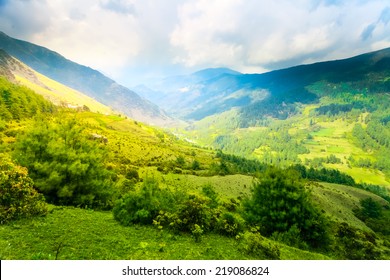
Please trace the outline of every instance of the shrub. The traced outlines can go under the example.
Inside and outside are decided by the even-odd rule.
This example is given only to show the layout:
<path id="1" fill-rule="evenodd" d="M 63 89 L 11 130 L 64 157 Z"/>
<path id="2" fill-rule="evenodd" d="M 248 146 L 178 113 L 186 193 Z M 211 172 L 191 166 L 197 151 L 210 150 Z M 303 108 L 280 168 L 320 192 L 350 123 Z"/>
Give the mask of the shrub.
<path id="1" fill-rule="evenodd" d="M 207 199 L 201 196 L 197 195 L 189 195 L 188 199 L 183 203 L 180 206 L 177 212 L 177 217 L 181 222 L 177 225 L 179 226 L 178 230 L 185 232 L 192 232 L 197 224 L 199 226 L 204 230 L 207 231 L 211 229 L 212 225 L 211 224 L 213 214 L 207 204 Z"/>
<path id="2" fill-rule="evenodd" d="M 192 232 L 193 237 L 194 235 L 195 241 L 196 242 L 198 243 L 201 242 L 201 238 L 204 231 L 202 229 L 199 225 L 195 224 L 194 226 L 194 230 L 193 228 Z"/>
<path id="3" fill-rule="evenodd" d="M 381 258 L 381 254 L 380 250 L 376 246 L 376 239 L 375 235 L 369 233 L 355 228 L 344 222 L 337 226 L 338 227 L 336 235 L 337 239 L 337 248 L 343 258 L 357 260 L 373 260 Z"/>
<path id="4" fill-rule="evenodd" d="M 274 244 L 269 240 L 267 240 L 262 236 L 258 233 L 245 232 L 240 238 L 240 249 L 249 255 L 261 259 L 271 259 L 280 260 L 280 251 L 279 247 Z"/>
<path id="5" fill-rule="evenodd" d="M 2 160 L 0 163 L 0 223 L 2 224 L 14 219 L 23 218 L 39 215 L 44 215 L 47 211 L 47 206 L 43 196 L 36 191 L 32 180 L 28 175 L 27 169 L 16 165 L 2 155 L 1 154 Z"/>
<path id="6" fill-rule="evenodd" d="M 152 178 L 146 178 L 144 181 L 140 190 L 131 191 L 125 195 L 115 203 L 113 210 L 114 218 L 124 225 L 137 224 L 137 223 L 144 224 L 152 224 L 161 211 L 165 211 L 175 209 L 175 205 L 178 199 L 173 192 L 167 189 L 161 188 L 156 180 Z"/>
<path id="7" fill-rule="evenodd" d="M 225 212 L 218 218 L 217 223 L 217 230 L 220 234 L 228 236 L 235 236 L 242 232 L 245 226 L 245 222 L 243 218 L 239 215 L 235 213 L 227 212 Z"/>

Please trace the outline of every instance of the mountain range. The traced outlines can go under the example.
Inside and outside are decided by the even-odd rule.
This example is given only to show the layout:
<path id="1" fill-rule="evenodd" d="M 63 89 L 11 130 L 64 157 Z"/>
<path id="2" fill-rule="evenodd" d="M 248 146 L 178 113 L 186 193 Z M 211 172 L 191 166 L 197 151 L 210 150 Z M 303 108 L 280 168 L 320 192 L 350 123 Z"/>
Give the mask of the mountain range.
<path id="1" fill-rule="evenodd" d="M 385 49 L 345 59 L 297 66 L 285 69 L 273 71 L 262 74 L 242 74 L 226 68 L 208 69 L 185 76 L 177 76 L 164 79 L 148 87 L 140 86 L 134 88 L 142 95 L 173 114 L 188 120 L 199 120 L 211 115 L 223 112 L 235 107 L 239 107 L 249 123 L 253 123 L 253 119 L 266 115 L 278 118 L 286 118 L 291 112 L 291 105 L 297 102 L 305 104 L 318 102 L 318 96 L 309 87 L 321 82 L 331 84 L 347 83 L 356 90 L 365 90 L 369 93 L 386 92 L 390 91 L 390 81 L 386 79 L 390 72 L 390 48 Z M 250 116 L 246 114 L 255 110 L 259 111 Z"/>
<path id="2" fill-rule="evenodd" d="M 54 80 L 78 91 L 83 93 L 88 96 L 93 98 L 116 111 L 118 111 L 134 119 L 155 125 L 159 125 L 163 126 L 172 123 L 173 119 L 157 106 L 141 97 L 134 92 L 110 79 L 98 71 L 71 61 L 59 54 L 46 48 L 24 41 L 12 38 L 8 36 L 4 33 L 0 32 L 0 48 L 30 67 L 36 71 Z"/>

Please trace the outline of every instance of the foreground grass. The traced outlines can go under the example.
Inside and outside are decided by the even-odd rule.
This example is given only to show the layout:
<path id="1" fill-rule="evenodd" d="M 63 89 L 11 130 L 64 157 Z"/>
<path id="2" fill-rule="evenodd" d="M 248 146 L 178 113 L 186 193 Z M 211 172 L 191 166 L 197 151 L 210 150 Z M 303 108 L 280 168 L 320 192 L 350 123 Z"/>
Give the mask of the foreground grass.
<path id="1" fill-rule="evenodd" d="M 214 234 L 205 235 L 200 243 L 196 243 L 191 235 L 184 234 L 180 235 L 173 234 L 166 230 L 159 230 L 150 226 L 142 226 L 126 227 L 122 226 L 113 219 L 111 212 L 101 212 L 68 207 L 54 207 L 46 217 L 38 217 L 33 219 L 17 221 L 7 225 L 0 226 L 0 259 L 67 259 L 71 260 L 80 259 L 130 259 L 154 259 L 158 260 L 175 259 L 251 259 L 260 257 L 249 256 L 240 250 L 239 242 L 233 238 L 229 238 Z M 279 245 L 282 259 L 325 259 L 325 256 L 300 250 L 283 245 Z"/>

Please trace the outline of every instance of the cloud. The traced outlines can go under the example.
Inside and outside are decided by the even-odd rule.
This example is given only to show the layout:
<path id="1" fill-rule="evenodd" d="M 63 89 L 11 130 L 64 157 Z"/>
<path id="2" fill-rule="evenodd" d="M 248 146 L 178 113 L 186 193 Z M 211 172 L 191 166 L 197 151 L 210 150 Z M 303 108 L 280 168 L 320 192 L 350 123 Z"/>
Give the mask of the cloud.
<path id="1" fill-rule="evenodd" d="M 372 23 L 373 24 L 369 24 L 363 31 L 361 35 L 362 40 L 364 41 L 372 37 L 372 34 L 376 27 L 376 24 Z"/>
<path id="2" fill-rule="evenodd" d="M 346 57 L 373 50 L 390 42 L 390 8 L 387 0 L 299 0 L 295 1 L 281 0 L 277 1 L 259 0 L 169 0 L 164 1 L 146 0 L 59 0 L 55 1 L 39 0 L 18 0 L 8 1 L 0 0 L 0 29 L 11 36 L 30 41 L 54 50 L 75 61 L 98 69 L 125 84 L 144 76 L 163 75 L 183 71 L 195 71 L 202 68 L 223 66 L 246 72 L 261 72 L 306 63 Z"/>
<path id="3" fill-rule="evenodd" d="M 7 1 L 2 0 L 0 3 L 0 26 L 2 30 L 14 34 L 16 34 L 21 37 L 27 37 L 31 34 L 38 32 L 46 28 L 50 25 L 51 19 L 50 13 L 45 0 L 25 0 Z"/>
<path id="4" fill-rule="evenodd" d="M 106 1 L 101 1 L 101 6 L 104 8 L 119 14 L 131 15 L 135 15 L 136 13 L 134 5 L 130 1 L 124 0 L 104 0 Z"/>
<path id="5" fill-rule="evenodd" d="M 384 8 L 380 16 L 378 21 L 380 21 L 384 23 L 386 26 L 390 20 L 390 7 L 385 7 L 387 8 Z"/>
<path id="6" fill-rule="evenodd" d="M 385 28 L 390 20 L 390 7 L 385 7 L 381 12 L 381 13 L 376 22 L 374 22 L 366 26 L 366 27 L 361 34 L 361 38 L 364 42 L 365 41 L 372 38 L 373 36 L 373 34 L 376 29 L 380 29 L 381 26 Z"/>

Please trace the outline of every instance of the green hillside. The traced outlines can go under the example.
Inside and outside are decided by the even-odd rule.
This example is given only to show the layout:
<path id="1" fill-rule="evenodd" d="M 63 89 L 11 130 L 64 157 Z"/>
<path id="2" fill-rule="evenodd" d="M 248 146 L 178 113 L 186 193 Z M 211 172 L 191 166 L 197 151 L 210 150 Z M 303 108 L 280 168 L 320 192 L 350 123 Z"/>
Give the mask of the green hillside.
<path id="1" fill-rule="evenodd" d="M 273 167 L 259 161 L 199 147 L 170 133 L 118 115 L 109 115 L 56 107 L 26 87 L 14 84 L 3 78 L 0 85 L 1 105 L 0 180 L 0 257 L 4 259 L 389 259 L 389 198 L 382 189 L 357 184 L 350 176 L 331 169 L 307 168 L 301 165 Z M 276 123 L 272 134 L 267 136 L 281 141 L 290 135 L 282 129 L 293 129 L 292 125 L 286 126 Z M 296 149 L 300 149 L 302 143 L 293 144 Z M 248 127 L 239 133 L 250 132 Z M 368 192 L 365 188 L 375 192 L 381 196 Z M 346 185 L 334 185 L 328 183 L 341 183 Z M 327 134 L 319 132 L 315 137 Z"/>
<path id="2" fill-rule="evenodd" d="M 176 129 L 176 133 L 185 135 L 200 144 L 209 146 L 242 156 L 256 158 L 265 163 L 286 166 L 293 164 L 303 164 L 308 167 L 319 168 L 334 168 L 350 175 L 358 182 L 390 187 L 390 168 L 387 156 L 390 152 L 388 142 L 390 130 L 388 121 L 390 101 L 388 94 L 366 95 L 345 91 L 335 91 L 333 95 L 320 97 L 318 105 L 297 105 L 297 114 L 284 120 L 279 120 L 272 117 L 266 117 L 256 126 L 245 128 L 239 126 L 241 117 L 237 108 L 226 112 L 205 118 L 184 129 Z"/>

